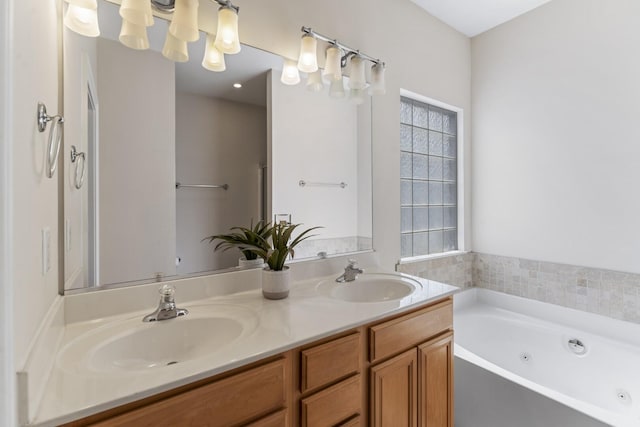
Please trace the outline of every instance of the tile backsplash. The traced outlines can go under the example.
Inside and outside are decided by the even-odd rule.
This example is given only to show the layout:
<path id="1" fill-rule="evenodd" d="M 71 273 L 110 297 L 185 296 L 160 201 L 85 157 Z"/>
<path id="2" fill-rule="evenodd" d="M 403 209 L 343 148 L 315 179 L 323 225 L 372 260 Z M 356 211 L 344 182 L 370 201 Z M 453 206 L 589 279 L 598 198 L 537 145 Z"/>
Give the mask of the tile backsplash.
<path id="1" fill-rule="evenodd" d="M 462 287 L 476 286 L 563 306 L 603 315 L 619 319 L 640 323 L 640 274 L 629 273 L 600 269 L 479 253 L 467 253 L 397 265 L 399 271 Z"/>
<path id="2" fill-rule="evenodd" d="M 475 254 L 469 252 L 417 261 L 398 264 L 397 271 L 404 273 L 437 281 L 464 288 L 473 286 L 472 275 L 473 261 Z"/>
<path id="3" fill-rule="evenodd" d="M 477 286 L 567 307 L 604 315 L 619 319 L 640 323 L 640 274 L 629 273 L 586 267 L 476 253 L 473 269 L 473 284 Z"/>

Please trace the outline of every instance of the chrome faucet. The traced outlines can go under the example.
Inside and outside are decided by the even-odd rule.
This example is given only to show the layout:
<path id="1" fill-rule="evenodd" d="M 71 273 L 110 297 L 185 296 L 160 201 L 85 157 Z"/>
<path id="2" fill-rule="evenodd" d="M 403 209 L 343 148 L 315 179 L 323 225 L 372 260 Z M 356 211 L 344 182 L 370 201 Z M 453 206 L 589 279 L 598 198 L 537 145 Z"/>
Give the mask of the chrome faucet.
<path id="1" fill-rule="evenodd" d="M 147 315 L 141 320 L 144 322 L 150 322 L 166 320 L 189 314 L 187 309 L 176 308 L 174 297 L 175 291 L 175 287 L 169 285 L 165 285 L 159 288 L 160 298 L 159 304 L 154 312 Z"/>
<path id="2" fill-rule="evenodd" d="M 342 283 L 345 282 L 350 282 L 355 281 L 359 273 L 360 274 L 364 273 L 364 270 L 356 267 L 356 260 L 348 260 L 348 264 L 345 268 L 344 273 L 336 279 L 336 282 Z"/>

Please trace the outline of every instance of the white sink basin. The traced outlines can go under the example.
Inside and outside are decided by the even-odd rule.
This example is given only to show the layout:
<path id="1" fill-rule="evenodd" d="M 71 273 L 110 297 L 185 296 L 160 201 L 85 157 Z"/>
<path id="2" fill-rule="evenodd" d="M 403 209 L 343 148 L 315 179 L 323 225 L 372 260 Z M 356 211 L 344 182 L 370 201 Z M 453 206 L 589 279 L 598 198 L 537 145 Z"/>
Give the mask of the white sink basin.
<path id="1" fill-rule="evenodd" d="M 189 307 L 189 314 L 183 317 L 150 323 L 143 323 L 140 317 L 110 323 L 81 335 L 70 342 L 59 353 L 58 364 L 67 371 L 111 374 L 118 373 L 144 372 L 198 359 L 223 351 L 240 338 L 249 334 L 258 326 L 257 318 L 253 312 L 242 307 L 221 304 Z"/>
<path id="2" fill-rule="evenodd" d="M 333 279 L 324 280 L 319 283 L 316 288 L 319 293 L 332 298 L 350 302 L 380 302 L 398 300 L 410 295 L 418 289 L 422 288 L 421 284 L 417 281 L 410 278 L 399 275 L 378 273 L 370 274 L 365 273 L 358 276 L 356 280 L 351 282 L 338 283 Z"/>

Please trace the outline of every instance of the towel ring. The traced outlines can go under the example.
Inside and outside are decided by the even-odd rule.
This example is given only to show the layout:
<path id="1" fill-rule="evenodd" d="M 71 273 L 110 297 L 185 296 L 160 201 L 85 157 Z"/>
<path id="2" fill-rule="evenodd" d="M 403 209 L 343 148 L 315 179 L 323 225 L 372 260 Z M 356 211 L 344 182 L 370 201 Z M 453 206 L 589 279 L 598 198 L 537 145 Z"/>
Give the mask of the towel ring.
<path id="1" fill-rule="evenodd" d="M 83 152 L 78 152 L 74 144 L 71 147 L 71 162 L 76 164 L 75 169 L 74 184 L 76 189 L 80 189 L 83 184 L 85 176 L 85 172 L 86 154 Z"/>
<path id="2" fill-rule="evenodd" d="M 61 129 L 65 119 L 60 115 L 50 116 L 47 113 L 45 103 L 39 102 L 37 108 L 37 120 L 39 132 L 44 132 L 49 121 L 54 121 L 50 129 L 49 133 L 47 153 L 47 177 L 52 178 L 57 166 L 61 142 L 62 133 Z"/>

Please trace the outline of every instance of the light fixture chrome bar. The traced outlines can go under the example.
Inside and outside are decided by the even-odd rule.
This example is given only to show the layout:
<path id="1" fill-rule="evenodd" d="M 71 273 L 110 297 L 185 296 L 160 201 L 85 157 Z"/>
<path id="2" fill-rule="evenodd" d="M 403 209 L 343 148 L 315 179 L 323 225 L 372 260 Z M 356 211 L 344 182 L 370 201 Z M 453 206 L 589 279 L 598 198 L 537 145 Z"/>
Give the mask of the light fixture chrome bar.
<path id="1" fill-rule="evenodd" d="M 239 12 L 239 7 L 232 4 L 230 0 L 210 0 L 217 3 L 221 6 L 226 7 L 228 7 L 232 9 L 237 13 Z"/>
<path id="2" fill-rule="evenodd" d="M 219 185 L 213 184 L 183 184 L 177 181 L 175 185 L 176 189 L 185 188 L 223 188 L 224 190 L 228 190 L 229 186 L 228 184 L 223 184 Z"/>
<path id="3" fill-rule="evenodd" d="M 160 12 L 165 13 L 173 13 L 175 9 L 175 0 L 151 0 L 151 3 L 154 8 Z M 239 7 L 234 5 L 228 0 L 211 0 L 211 1 L 219 4 L 220 6 L 232 8 L 237 14 L 239 11 Z"/>
<path id="4" fill-rule="evenodd" d="M 336 46 L 346 52 L 345 57 L 352 55 L 358 55 L 363 58 L 373 63 L 385 65 L 385 63 L 379 59 L 368 55 L 363 53 L 356 49 L 354 49 L 337 41 L 337 39 L 333 39 L 319 33 L 313 30 L 312 28 L 303 26 L 301 29 L 303 33 L 311 35 L 316 38 L 320 40 L 324 41 Z"/>
<path id="5" fill-rule="evenodd" d="M 344 188 L 348 185 L 344 182 L 336 183 L 313 182 L 309 182 L 304 180 L 300 180 L 298 185 L 302 187 L 307 186 L 316 186 L 333 187 L 337 187 Z"/>

